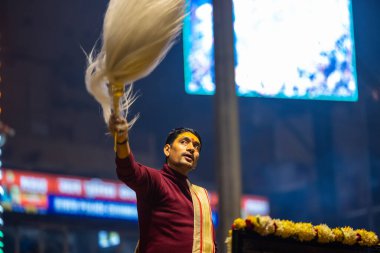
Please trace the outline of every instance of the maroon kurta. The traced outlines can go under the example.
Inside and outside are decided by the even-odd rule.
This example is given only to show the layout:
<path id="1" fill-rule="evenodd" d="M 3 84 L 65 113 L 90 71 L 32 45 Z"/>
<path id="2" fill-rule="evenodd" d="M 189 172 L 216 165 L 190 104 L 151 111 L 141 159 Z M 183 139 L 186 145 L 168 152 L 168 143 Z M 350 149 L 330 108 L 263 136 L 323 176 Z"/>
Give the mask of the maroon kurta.
<path id="1" fill-rule="evenodd" d="M 134 160 L 133 153 L 128 158 L 124 159 L 116 158 L 117 172 L 118 178 L 136 192 L 137 198 L 137 206 L 139 218 L 140 240 L 140 253 L 191 253 L 193 242 L 193 226 L 194 220 L 192 198 L 187 181 L 187 177 L 170 168 L 165 163 L 162 170 L 158 170 L 141 165 Z"/>

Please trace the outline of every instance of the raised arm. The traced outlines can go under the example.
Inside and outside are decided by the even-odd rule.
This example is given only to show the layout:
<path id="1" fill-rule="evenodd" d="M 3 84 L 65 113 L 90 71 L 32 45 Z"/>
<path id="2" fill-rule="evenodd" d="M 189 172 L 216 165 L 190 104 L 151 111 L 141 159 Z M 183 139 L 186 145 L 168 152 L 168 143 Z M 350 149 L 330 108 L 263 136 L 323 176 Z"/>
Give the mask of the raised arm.
<path id="1" fill-rule="evenodd" d="M 143 196 L 147 196 L 147 194 L 157 193 L 158 185 L 160 181 L 159 173 L 155 170 L 147 167 L 139 163 L 134 160 L 133 155 L 130 148 L 128 136 L 128 125 L 125 119 L 121 117 L 116 117 L 112 115 L 109 121 L 109 130 L 112 135 L 117 134 L 116 143 L 117 141 L 116 154 L 116 171 L 118 178 L 135 191 L 138 195 Z"/>
<path id="2" fill-rule="evenodd" d="M 128 157 L 131 153 L 129 142 L 128 133 L 128 125 L 127 121 L 123 118 L 119 116 L 114 116 L 116 115 L 112 114 L 109 121 L 109 129 L 110 133 L 114 136 L 116 132 L 117 137 L 116 140 L 116 154 L 118 158 L 123 159 Z"/>

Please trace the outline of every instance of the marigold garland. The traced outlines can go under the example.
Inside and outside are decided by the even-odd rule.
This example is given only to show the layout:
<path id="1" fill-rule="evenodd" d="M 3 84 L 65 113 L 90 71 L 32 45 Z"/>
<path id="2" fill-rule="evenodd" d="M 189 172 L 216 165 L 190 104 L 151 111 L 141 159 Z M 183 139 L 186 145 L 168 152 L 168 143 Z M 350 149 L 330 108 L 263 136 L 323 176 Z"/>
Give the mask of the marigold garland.
<path id="1" fill-rule="evenodd" d="M 342 242 L 344 239 L 344 235 L 341 229 L 342 228 L 334 228 L 332 231 L 334 235 L 336 243 L 337 242 Z"/>
<path id="2" fill-rule="evenodd" d="M 366 246 L 370 246 L 375 245 L 379 242 L 379 238 L 378 237 L 375 233 L 371 231 L 367 231 L 363 229 L 358 229 L 360 230 L 356 230 L 357 234 L 359 238 L 358 239 L 358 243 L 361 245 Z"/>
<path id="3" fill-rule="evenodd" d="M 294 222 L 287 220 L 283 220 L 275 219 L 274 221 L 276 229 L 274 234 L 283 238 L 287 238 L 295 236 L 296 232 L 295 226 Z"/>
<path id="4" fill-rule="evenodd" d="M 334 242 L 335 238 L 335 236 L 332 230 L 325 224 L 321 224 L 321 225 L 314 226 L 314 228 L 317 234 L 317 241 L 320 243 L 327 243 Z"/>
<path id="5" fill-rule="evenodd" d="M 316 232 L 312 224 L 310 223 L 305 223 L 299 222 L 301 223 L 296 223 L 295 226 L 296 234 L 298 238 L 301 242 L 304 241 L 309 241 L 313 240 L 316 236 Z"/>
<path id="6" fill-rule="evenodd" d="M 343 244 L 350 245 L 354 245 L 357 241 L 357 235 L 355 231 L 350 227 L 346 226 L 346 227 L 341 228 L 342 232 L 343 232 L 344 238 L 342 242 Z"/>
<path id="7" fill-rule="evenodd" d="M 235 220 L 233 224 L 232 229 L 238 230 L 240 229 L 244 229 L 246 227 L 246 223 L 243 219 L 239 218 L 235 219 Z"/>
<path id="8" fill-rule="evenodd" d="M 268 216 L 259 216 L 257 219 L 259 226 L 255 226 L 254 229 L 255 231 L 261 235 L 265 236 L 271 234 L 272 234 L 275 232 L 275 228 L 274 221 Z"/>
<path id="9" fill-rule="evenodd" d="M 310 241 L 315 240 L 320 243 L 329 243 L 333 242 L 340 243 L 347 245 L 351 245 L 358 244 L 362 246 L 372 247 L 373 246 L 380 245 L 378 236 L 374 232 L 361 229 L 355 230 L 347 226 L 346 227 L 330 229 L 326 224 L 322 224 L 314 226 L 310 223 L 299 222 L 297 223 L 287 220 L 272 219 L 268 216 L 263 216 L 258 215 L 254 216 L 248 216 L 245 220 L 241 218 L 235 219 L 231 229 L 236 230 L 254 231 L 262 236 L 273 235 L 285 238 L 293 238 L 302 241 Z M 229 231 L 229 236 L 226 241 L 230 248 L 232 244 L 232 233 Z"/>

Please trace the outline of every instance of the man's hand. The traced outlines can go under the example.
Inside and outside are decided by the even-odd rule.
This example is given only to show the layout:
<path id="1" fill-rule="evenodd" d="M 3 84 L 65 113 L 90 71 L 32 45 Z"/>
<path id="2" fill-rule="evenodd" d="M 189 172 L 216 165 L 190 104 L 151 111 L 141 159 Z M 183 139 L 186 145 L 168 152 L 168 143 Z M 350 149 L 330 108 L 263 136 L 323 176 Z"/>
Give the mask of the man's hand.
<path id="1" fill-rule="evenodd" d="M 121 159 L 125 158 L 129 156 L 131 152 L 130 149 L 128 137 L 128 124 L 126 120 L 120 116 L 116 116 L 112 114 L 109 120 L 108 126 L 109 130 L 109 131 L 113 136 L 117 135 L 116 136 L 115 144 L 117 157 L 121 158 Z"/>
<path id="2" fill-rule="evenodd" d="M 116 139 L 117 143 L 121 143 L 126 141 L 127 139 L 128 141 L 128 124 L 126 120 L 120 116 L 115 116 L 113 113 L 110 117 L 108 125 L 109 131 L 113 137 L 116 133 L 117 138 Z"/>

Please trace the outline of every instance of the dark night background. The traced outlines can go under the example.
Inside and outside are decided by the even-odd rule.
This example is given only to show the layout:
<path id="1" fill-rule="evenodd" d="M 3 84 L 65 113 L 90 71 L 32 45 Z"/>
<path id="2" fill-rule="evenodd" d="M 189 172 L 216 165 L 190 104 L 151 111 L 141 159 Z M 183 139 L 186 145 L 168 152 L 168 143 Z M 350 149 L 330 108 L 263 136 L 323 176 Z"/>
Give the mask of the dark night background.
<path id="1" fill-rule="evenodd" d="M 290 100 L 239 97 L 240 137 L 242 169 L 244 193 L 266 196 L 270 202 L 272 217 L 311 222 L 315 224 L 326 223 L 332 226 L 352 225 L 356 228 L 366 228 L 380 233 L 380 35 L 380 0 L 353 0 L 354 29 L 359 93 L 359 102 L 346 102 Z M 74 175 L 115 179 L 113 141 L 107 134 L 100 107 L 86 91 L 84 83 L 84 71 L 87 63 L 84 51 L 89 52 L 99 37 L 107 1 L 79 0 L 54 1 L 40 0 L 0 0 L 1 62 L 1 120 L 16 130 L 16 135 L 7 141 L 2 154 L 3 167 L 8 168 Z M 185 126 L 197 129 L 203 137 L 203 147 L 198 169 L 189 176 L 193 181 L 211 190 L 216 190 L 215 144 L 214 105 L 213 97 L 188 95 L 184 92 L 183 50 L 180 40 L 166 58 L 151 75 L 135 84 L 135 88 L 141 96 L 132 108 L 132 114 L 140 113 L 141 117 L 130 132 L 132 148 L 138 160 L 153 167 L 160 168 L 164 160 L 162 149 L 168 131 L 174 127 Z"/>

